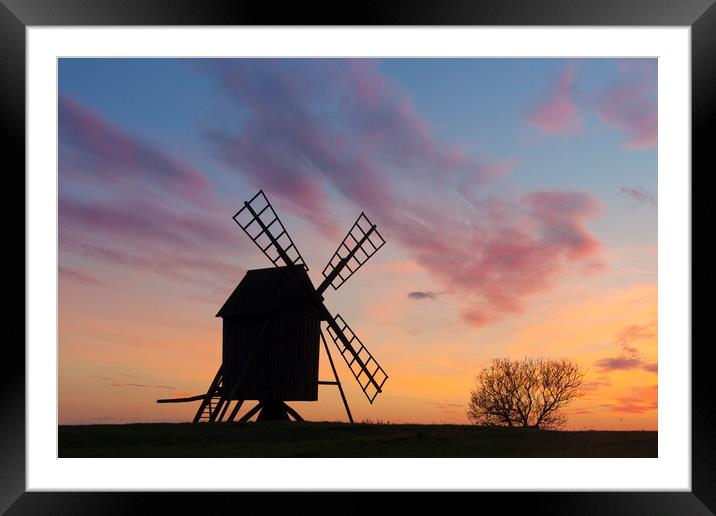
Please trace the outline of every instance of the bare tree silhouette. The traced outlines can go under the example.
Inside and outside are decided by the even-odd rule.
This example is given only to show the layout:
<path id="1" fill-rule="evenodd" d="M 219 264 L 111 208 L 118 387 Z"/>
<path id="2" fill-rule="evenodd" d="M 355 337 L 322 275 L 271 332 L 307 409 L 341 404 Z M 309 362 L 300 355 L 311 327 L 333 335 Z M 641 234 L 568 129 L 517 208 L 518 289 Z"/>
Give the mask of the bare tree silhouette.
<path id="1" fill-rule="evenodd" d="M 568 359 L 544 359 L 526 358 L 520 359 L 498 358 L 493 360 L 489 366 L 481 370 L 476 379 L 476 385 L 471 394 L 467 415 L 470 421 L 479 425 L 495 425 L 499 426 L 543 428 L 558 428 L 567 421 L 561 410 L 567 403 L 583 394 L 579 389 L 584 379 L 584 373 L 576 363 Z"/>

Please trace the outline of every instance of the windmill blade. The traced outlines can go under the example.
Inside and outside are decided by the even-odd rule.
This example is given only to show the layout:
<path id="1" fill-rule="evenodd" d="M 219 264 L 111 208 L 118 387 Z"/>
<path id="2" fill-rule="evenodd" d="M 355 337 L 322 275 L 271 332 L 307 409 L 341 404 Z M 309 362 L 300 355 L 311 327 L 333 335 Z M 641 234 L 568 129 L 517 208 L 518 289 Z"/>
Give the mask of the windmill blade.
<path id="1" fill-rule="evenodd" d="M 248 201 L 244 202 L 244 206 L 233 216 L 234 220 L 249 237 L 261 250 L 275 266 L 279 266 L 279 260 L 288 266 L 302 266 L 307 272 L 308 268 L 289 234 L 262 190 L 261 190 Z"/>
<path id="2" fill-rule="evenodd" d="M 328 321 L 328 332 L 370 403 L 372 404 L 377 395 L 382 391 L 382 387 L 388 377 L 385 372 L 365 346 L 355 334 L 339 314 L 335 319 L 331 318 Z"/>
<path id="3" fill-rule="evenodd" d="M 330 285 L 336 290 L 349 278 L 384 245 L 385 241 L 377 230 L 376 225 L 372 224 L 363 211 L 343 240 L 323 271 L 324 280 L 317 290 L 321 294 Z"/>

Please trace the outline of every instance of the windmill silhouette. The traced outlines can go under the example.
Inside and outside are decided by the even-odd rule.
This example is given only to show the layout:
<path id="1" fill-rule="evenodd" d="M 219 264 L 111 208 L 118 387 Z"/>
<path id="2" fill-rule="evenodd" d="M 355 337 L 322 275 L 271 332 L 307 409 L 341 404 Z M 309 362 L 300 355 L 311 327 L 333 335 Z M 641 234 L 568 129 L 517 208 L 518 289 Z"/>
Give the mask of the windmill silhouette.
<path id="1" fill-rule="evenodd" d="M 308 268 L 301 254 L 263 191 L 258 191 L 232 218 L 275 266 L 270 268 L 249 270 L 216 315 L 223 319 L 222 362 L 206 394 L 185 398 L 156 400 L 160 403 L 201 401 L 193 422 L 233 422 L 244 402 L 252 399 L 259 402 L 238 420 L 247 421 L 258 414 L 257 420 L 302 420 L 301 416 L 285 401 L 317 401 L 319 385 L 334 385 L 338 388 L 349 420 L 353 424 L 353 418 L 321 325 L 325 322 L 329 336 L 339 351 L 371 405 L 389 377 L 340 315 L 333 316 L 325 304 L 323 294 L 330 287 L 337 290 L 386 243 L 383 238 L 365 214 L 361 213 L 323 270 L 323 282 L 316 288 L 307 274 Z M 333 381 L 318 380 L 319 355 L 322 342 L 334 377 Z"/>

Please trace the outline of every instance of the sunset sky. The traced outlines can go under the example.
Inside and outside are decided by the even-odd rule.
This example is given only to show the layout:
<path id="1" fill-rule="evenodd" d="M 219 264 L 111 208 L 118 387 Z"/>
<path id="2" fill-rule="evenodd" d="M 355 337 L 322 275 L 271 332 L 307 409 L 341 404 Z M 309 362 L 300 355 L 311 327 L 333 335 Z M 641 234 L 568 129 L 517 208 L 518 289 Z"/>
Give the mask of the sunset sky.
<path id="1" fill-rule="evenodd" d="M 326 292 L 327 307 L 343 316 L 390 376 L 382 392 L 370 406 L 342 361 L 334 354 L 356 420 L 426 423 L 467 423 L 465 407 L 477 373 L 494 357 L 569 357 L 587 369 L 583 398 L 568 406 L 568 429 L 657 429 L 657 60 L 597 59 L 434 59 L 336 60 L 250 59 L 60 59 L 59 70 L 59 424 L 192 420 L 197 404 L 156 405 L 155 399 L 205 393 L 221 361 L 221 321 L 214 316 L 247 270 L 271 265 L 231 218 L 246 200 L 263 188 L 302 253 L 315 285 L 335 248 L 362 210 L 375 222 L 388 243 L 339 290 Z M 333 386 L 320 386 L 318 403 L 291 403 L 308 420 L 346 420 L 339 395 Z M 320 378 L 333 379 L 323 356 Z"/>

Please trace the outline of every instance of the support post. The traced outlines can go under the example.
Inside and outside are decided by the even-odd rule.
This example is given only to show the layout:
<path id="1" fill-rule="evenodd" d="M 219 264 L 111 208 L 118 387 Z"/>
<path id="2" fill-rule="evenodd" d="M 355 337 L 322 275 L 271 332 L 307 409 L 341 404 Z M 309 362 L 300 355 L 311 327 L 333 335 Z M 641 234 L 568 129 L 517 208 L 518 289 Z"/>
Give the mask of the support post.
<path id="1" fill-rule="evenodd" d="M 338 388 L 347 413 L 350 423 L 354 425 L 354 421 L 348 405 L 347 400 L 341 385 L 330 351 L 323 333 L 321 328 L 320 334 L 333 374 L 334 374 L 335 382 Z"/>
<path id="2" fill-rule="evenodd" d="M 218 402 L 216 406 L 214 407 L 210 417 L 209 422 L 217 422 L 221 420 L 218 417 L 226 403 L 228 403 L 226 399 L 222 397 L 220 397 Z"/>
<path id="3" fill-rule="evenodd" d="M 229 407 L 232 400 L 228 399 L 226 399 L 221 412 L 218 417 L 217 416 L 216 422 L 222 422 L 223 419 Z"/>
<path id="4" fill-rule="evenodd" d="M 283 403 L 284 407 L 284 409 L 289 415 L 293 417 L 295 421 L 299 422 L 303 422 L 304 420 L 303 419 L 297 411 L 285 403 Z"/>
<path id="5" fill-rule="evenodd" d="M 246 422 L 250 420 L 257 412 L 263 408 L 263 405 L 260 401 L 257 405 L 250 410 L 240 419 L 239 418 L 239 422 Z"/>
<path id="6" fill-rule="evenodd" d="M 233 422 L 240 409 L 244 402 L 244 400 L 238 400 L 235 406 L 229 416 L 227 420 L 227 422 Z"/>

